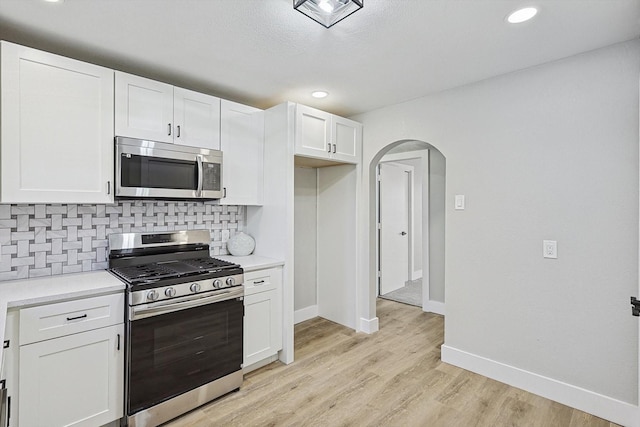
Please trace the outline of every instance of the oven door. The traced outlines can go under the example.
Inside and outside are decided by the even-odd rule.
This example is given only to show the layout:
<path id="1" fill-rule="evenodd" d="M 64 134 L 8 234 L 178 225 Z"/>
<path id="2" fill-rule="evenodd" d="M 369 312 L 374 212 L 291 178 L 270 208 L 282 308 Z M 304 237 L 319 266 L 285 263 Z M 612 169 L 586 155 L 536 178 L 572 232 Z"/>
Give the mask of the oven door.
<path id="1" fill-rule="evenodd" d="M 129 416 L 241 369 L 243 357 L 243 290 L 241 286 L 229 291 L 192 299 L 182 298 L 179 303 L 137 306 L 130 310 L 128 389 L 127 410 Z"/>
<path id="2" fill-rule="evenodd" d="M 116 137 L 116 197 L 190 198 L 213 199 L 222 197 L 222 155 L 219 151 L 120 137 Z"/>

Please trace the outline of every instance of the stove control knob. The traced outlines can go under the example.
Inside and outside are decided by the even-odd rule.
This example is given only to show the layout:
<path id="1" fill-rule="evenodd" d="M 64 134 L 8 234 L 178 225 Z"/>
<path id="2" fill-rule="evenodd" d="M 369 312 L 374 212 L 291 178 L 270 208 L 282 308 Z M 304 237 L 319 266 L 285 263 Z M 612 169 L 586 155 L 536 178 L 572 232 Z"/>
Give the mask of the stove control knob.
<path id="1" fill-rule="evenodd" d="M 164 292 L 167 297 L 174 297 L 176 294 L 176 290 L 174 288 L 170 287 L 164 290 L 166 291 Z"/>
<path id="2" fill-rule="evenodd" d="M 195 293 L 200 291 L 201 287 L 199 283 L 192 283 L 190 287 L 191 292 Z"/>
<path id="3" fill-rule="evenodd" d="M 222 286 L 222 281 L 219 279 L 215 279 L 213 282 L 213 288 L 216 289 L 220 289 Z"/>
<path id="4" fill-rule="evenodd" d="M 153 301 L 157 300 L 159 296 L 157 291 L 156 290 L 152 290 L 147 293 L 147 299 L 151 301 Z"/>
<path id="5" fill-rule="evenodd" d="M 230 287 L 235 285 L 235 279 L 234 277 L 230 277 L 226 279 L 226 285 Z"/>

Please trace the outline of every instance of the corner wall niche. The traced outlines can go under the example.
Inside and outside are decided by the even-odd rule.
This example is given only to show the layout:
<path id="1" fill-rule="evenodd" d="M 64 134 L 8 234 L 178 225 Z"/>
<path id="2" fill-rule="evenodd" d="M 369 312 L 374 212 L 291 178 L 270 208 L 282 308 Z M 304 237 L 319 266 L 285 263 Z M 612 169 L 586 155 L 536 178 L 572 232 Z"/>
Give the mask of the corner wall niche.
<path id="1" fill-rule="evenodd" d="M 283 282 L 283 329 L 284 347 L 279 359 L 287 364 L 293 362 L 293 326 L 297 318 L 320 316 L 357 330 L 356 307 L 356 293 L 359 259 L 357 244 L 358 221 L 356 208 L 360 192 L 362 127 L 359 123 L 301 105 L 292 103 L 284 103 L 265 111 L 265 156 L 264 207 L 247 207 L 247 229 L 256 239 L 256 254 L 285 259 Z M 299 216 L 303 211 L 311 217 L 301 218 L 296 216 L 296 208 Z M 309 169 L 296 172 L 296 167 Z"/>

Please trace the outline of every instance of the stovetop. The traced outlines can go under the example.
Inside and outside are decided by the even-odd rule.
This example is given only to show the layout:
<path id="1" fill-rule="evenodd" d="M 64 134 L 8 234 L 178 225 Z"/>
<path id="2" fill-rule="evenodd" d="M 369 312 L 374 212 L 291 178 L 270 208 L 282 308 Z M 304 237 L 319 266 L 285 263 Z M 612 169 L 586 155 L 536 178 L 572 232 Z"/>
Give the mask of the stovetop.
<path id="1" fill-rule="evenodd" d="M 183 231 L 140 233 L 122 233 L 109 235 L 109 271 L 127 283 L 127 291 L 131 305 L 179 298 L 206 292 L 215 292 L 233 287 L 242 286 L 244 278 L 241 266 L 233 263 L 210 257 L 210 232 L 206 230 L 189 230 Z"/>
<path id="2" fill-rule="evenodd" d="M 225 261 L 214 258 L 205 257 L 201 258 L 189 259 L 145 263 L 140 265 L 132 265 L 116 267 L 112 267 L 110 271 L 122 278 L 126 282 L 133 285 L 140 283 L 151 283 L 160 281 L 162 279 L 171 279 L 187 277 L 196 279 L 198 276 L 207 277 L 217 277 L 224 276 L 227 270 L 237 269 L 239 266 L 230 262 Z"/>

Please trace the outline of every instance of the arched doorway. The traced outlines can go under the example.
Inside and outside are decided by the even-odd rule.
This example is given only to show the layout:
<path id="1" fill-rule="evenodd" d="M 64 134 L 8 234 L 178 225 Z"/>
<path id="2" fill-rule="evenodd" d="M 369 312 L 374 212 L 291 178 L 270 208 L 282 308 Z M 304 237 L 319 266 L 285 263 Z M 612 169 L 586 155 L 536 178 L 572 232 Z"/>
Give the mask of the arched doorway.
<path id="1" fill-rule="evenodd" d="M 386 145 L 376 154 L 369 165 L 369 188 L 372 195 L 369 199 L 369 250 L 376 255 L 368 257 L 376 261 L 370 264 L 370 294 L 377 296 L 382 272 L 380 271 L 381 261 L 379 254 L 380 231 L 379 216 L 379 200 L 377 191 L 378 171 L 379 164 L 385 160 L 416 159 L 421 166 L 421 199 L 419 209 L 414 210 L 421 212 L 420 218 L 415 218 L 416 225 L 422 230 L 421 242 L 414 242 L 415 250 L 422 255 L 414 264 L 420 264 L 422 272 L 422 310 L 444 315 L 445 309 L 445 282 L 444 274 L 445 262 L 444 253 L 445 231 L 445 183 L 446 161 L 444 155 L 434 146 L 423 141 L 413 140 L 399 140 Z"/>

